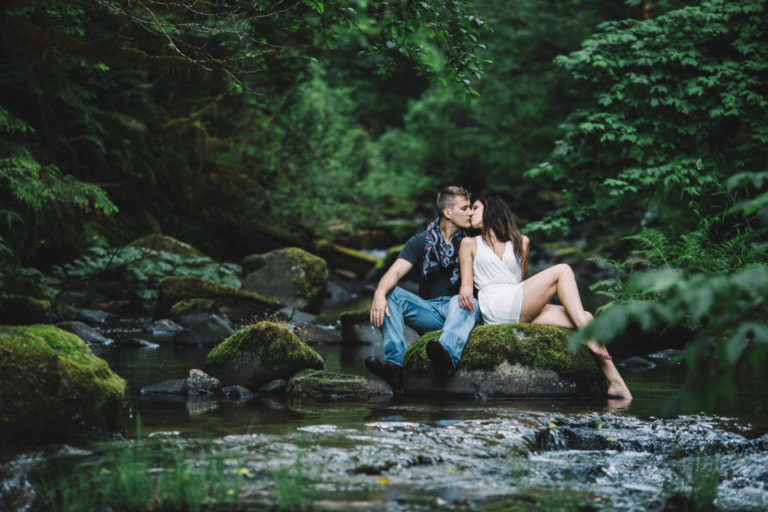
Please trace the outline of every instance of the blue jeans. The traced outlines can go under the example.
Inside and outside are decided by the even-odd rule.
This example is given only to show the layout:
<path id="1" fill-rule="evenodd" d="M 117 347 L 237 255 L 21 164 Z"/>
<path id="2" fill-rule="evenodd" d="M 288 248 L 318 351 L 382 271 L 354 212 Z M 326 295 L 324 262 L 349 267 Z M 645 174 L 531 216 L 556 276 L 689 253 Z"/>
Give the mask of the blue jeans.
<path id="1" fill-rule="evenodd" d="M 385 315 L 381 330 L 384 342 L 385 360 L 401 366 L 407 346 L 404 334 L 405 323 L 420 334 L 435 330 L 442 329 L 439 341 L 448 352 L 455 368 L 458 364 L 468 337 L 475 324 L 481 317 L 476 299 L 474 313 L 461 308 L 458 301 L 458 295 L 452 297 L 446 296 L 427 300 L 396 286 L 387 297 L 389 316 Z"/>

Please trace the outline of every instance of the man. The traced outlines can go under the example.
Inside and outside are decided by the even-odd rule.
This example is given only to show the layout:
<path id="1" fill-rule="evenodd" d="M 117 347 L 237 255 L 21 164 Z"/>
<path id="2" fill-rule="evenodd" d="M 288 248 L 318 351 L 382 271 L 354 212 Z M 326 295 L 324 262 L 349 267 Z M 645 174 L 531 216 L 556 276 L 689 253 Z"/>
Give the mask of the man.
<path id="1" fill-rule="evenodd" d="M 371 356 L 364 362 L 369 371 L 385 380 L 396 390 L 403 387 L 403 359 L 407 346 L 404 336 L 404 324 L 408 325 L 421 334 L 443 328 L 439 340 L 430 340 L 426 348 L 427 354 L 440 374 L 445 375 L 452 373 L 460 359 L 469 334 L 479 316 L 477 304 L 472 312 L 460 307 L 457 295 L 460 287 L 459 254 L 460 243 L 470 225 L 470 195 L 464 188 L 452 186 L 444 189 L 438 194 L 436 204 L 439 215 L 424 231 L 410 238 L 396 260 L 380 280 L 374 295 L 370 313 L 370 321 L 381 330 L 384 340 L 385 362 Z M 395 286 L 412 268 L 416 268 L 419 278 L 418 296 Z"/>

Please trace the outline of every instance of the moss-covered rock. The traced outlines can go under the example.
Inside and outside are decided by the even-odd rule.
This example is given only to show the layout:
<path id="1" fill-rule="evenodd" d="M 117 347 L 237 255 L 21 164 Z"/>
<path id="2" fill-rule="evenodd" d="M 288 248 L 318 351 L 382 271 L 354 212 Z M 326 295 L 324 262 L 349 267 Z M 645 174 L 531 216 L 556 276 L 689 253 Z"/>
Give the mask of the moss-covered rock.
<path id="1" fill-rule="evenodd" d="M 185 257 L 198 256 L 205 256 L 202 252 L 188 244 L 172 237 L 155 233 L 136 240 L 126 246 L 129 247 L 146 248 L 159 251 L 164 251 L 181 255 Z"/>
<path id="2" fill-rule="evenodd" d="M 231 318 L 236 319 L 249 318 L 275 308 L 279 305 L 278 301 L 264 297 L 260 294 L 223 285 L 193 276 L 171 276 L 163 279 L 159 286 L 159 292 L 154 317 L 156 319 L 168 317 L 172 306 L 184 300 L 199 298 L 211 300 L 222 312 Z"/>
<path id="3" fill-rule="evenodd" d="M 37 441 L 57 441 L 79 436 L 89 431 L 114 428 L 125 403 L 125 381 L 113 372 L 105 361 L 95 356 L 83 341 L 73 334 L 49 325 L 0 326 L 0 440 L 11 443 Z"/>
<path id="4" fill-rule="evenodd" d="M 3 293 L 0 296 L 0 324 L 19 325 L 25 325 L 41 323 L 52 323 L 54 319 L 54 314 L 51 301 L 38 299 L 29 296 Z"/>
<path id="5" fill-rule="evenodd" d="M 251 255 L 246 257 L 243 262 L 243 268 L 247 275 L 243 282 L 243 289 L 252 291 L 276 299 L 282 304 L 299 310 L 317 312 L 322 304 L 328 275 L 328 270 L 325 260 L 296 247 L 290 247 L 263 254 Z"/>
<path id="6" fill-rule="evenodd" d="M 171 317 L 176 317 L 190 314 L 203 313 L 209 313 L 216 314 L 220 312 L 219 308 L 211 299 L 197 298 L 192 299 L 188 299 L 178 302 L 172 306 L 169 313 Z"/>
<path id="7" fill-rule="evenodd" d="M 574 353 L 568 349 L 566 341 L 570 331 L 561 328 L 534 324 L 502 324 L 476 326 L 470 335 L 460 362 L 455 373 L 447 379 L 438 379 L 424 349 L 428 340 L 439 337 L 439 331 L 425 334 L 412 344 L 406 353 L 404 359 L 406 393 L 419 394 L 444 394 L 470 396 L 479 394 L 490 397 L 527 397 L 574 396 L 588 394 L 596 389 L 602 378 L 601 372 L 587 349 L 583 348 Z"/>
<path id="8" fill-rule="evenodd" d="M 318 370 L 309 369 L 299 372 L 288 381 L 286 393 L 289 397 L 304 399 L 310 399 L 320 401 L 356 401 L 368 399 L 369 387 L 366 379 L 358 375 L 325 372 Z"/>
<path id="9" fill-rule="evenodd" d="M 212 375 L 220 379 L 224 386 L 240 385 L 250 389 L 257 389 L 268 382 L 277 379 L 288 379 L 301 370 L 308 369 L 324 370 L 324 363 L 321 356 L 282 325 L 274 322 L 264 321 L 238 331 L 211 350 L 206 359 L 206 370 Z"/>
<path id="10" fill-rule="evenodd" d="M 325 259 L 329 267 L 337 271 L 350 274 L 358 278 L 364 278 L 380 262 L 380 258 L 375 257 L 357 250 L 331 243 L 327 241 L 320 240 L 314 243 L 311 249 L 313 253 L 318 255 Z"/>

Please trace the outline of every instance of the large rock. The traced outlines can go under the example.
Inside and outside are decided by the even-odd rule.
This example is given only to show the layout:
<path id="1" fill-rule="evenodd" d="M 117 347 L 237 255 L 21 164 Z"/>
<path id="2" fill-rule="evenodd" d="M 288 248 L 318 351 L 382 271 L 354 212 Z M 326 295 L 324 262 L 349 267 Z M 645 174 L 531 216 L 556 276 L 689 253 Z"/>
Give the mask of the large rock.
<path id="1" fill-rule="evenodd" d="M 86 324 L 80 321 L 64 321 L 56 324 L 56 326 L 74 334 L 88 344 L 93 345 L 110 346 L 114 343 L 113 339 L 104 336 L 93 328 Z"/>
<path id="2" fill-rule="evenodd" d="M 13 294 L 3 293 L 0 296 L 0 324 L 24 325 L 40 323 L 52 323 L 54 318 L 51 302 L 49 300 L 37 299 L 29 296 Z"/>
<path id="3" fill-rule="evenodd" d="M 250 389 L 258 389 L 264 384 L 276 379 L 288 379 L 298 372 L 305 369 L 314 369 L 325 370 L 323 358 L 286 328 L 275 322 L 263 321 L 240 330 L 213 349 L 206 358 L 206 369 L 209 374 L 220 379 L 223 386 L 240 385 Z"/>
<path id="4" fill-rule="evenodd" d="M 95 356 L 84 342 L 75 335 L 50 325 L 0 326 L 0 441 L 12 443 L 31 441 L 56 441 L 75 437 L 89 431 L 114 428 L 125 403 L 125 381 L 113 372 L 105 361 Z"/>
<path id="5" fill-rule="evenodd" d="M 194 313 L 192 314 L 184 314 L 174 319 L 185 328 L 173 334 L 173 340 L 175 344 L 204 346 L 209 345 L 214 345 L 224 340 L 235 332 L 229 319 L 220 315 L 204 313 Z"/>
<path id="6" fill-rule="evenodd" d="M 408 394 L 440 396 L 507 398 L 569 397 L 588 395 L 601 389 L 602 375 L 590 352 L 585 347 L 573 353 L 567 347 L 566 341 L 570 331 L 557 327 L 529 324 L 479 325 L 473 329 L 456 372 L 452 376 L 442 379 L 437 377 L 425 350 L 428 339 L 439 337 L 439 332 L 427 333 L 410 346 L 404 357 L 405 379 L 404 390 Z"/>
<path id="7" fill-rule="evenodd" d="M 328 273 L 326 261 L 299 248 L 291 247 L 263 254 L 247 256 L 243 262 L 243 267 L 246 274 L 242 287 L 245 290 L 253 291 L 265 296 L 277 299 L 282 304 L 302 311 L 318 312 L 323 300 Z"/>
<path id="8" fill-rule="evenodd" d="M 204 254 L 190 245 L 186 243 L 169 236 L 158 234 L 152 234 L 134 241 L 126 246 L 129 247 L 146 248 L 158 251 L 164 251 L 181 255 L 185 257 L 198 256 L 204 256 Z"/>
<path id="9" fill-rule="evenodd" d="M 208 299 L 215 303 L 221 312 L 235 320 L 246 319 L 261 314 L 278 306 L 278 301 L 265 297 L 253 292 L 242 290 L 212 282 L 195 276 L 171 276 L 165 278 L 160 282 L 158 299 L 154 315 L 155 319 L 166 318 L 170 313 L 172 306 L 183 300 L 199 298 Z"/>
<path id="10" fill-rule="evenodd" d="M 360 311 L 344 312 L 339 315 L 339 319 L 341 326 L 341 334 L 342 340 L 346 343 L 367 345 L 368 344 L 379 345 L 383 344 L 383 338 L 380 329 L 373 325 L 370 320 L 370 313 L 367 311 Z M 412 343 L 418 339 L 419 335 L 416 331 L 405 325 L 404 332 L 406 343 Z"/>
<path id="11" fill-rule="evenodd" d="M 316 370 L 305 370 L 296 374 L 289 380 L 286 391 L 288 396 L 301 399 L 306 398 L 319 401 L 352 401 L 367 400 L 369 393 L 368 381 L 362 376 L 339 373 L 332 373 Z"/>
<path id="12" fill-rule="evenodd" d="M 313 245 L 311 249 L 313 253 L 318 255 L 325 259 L 329 267 L 338 272 L 360 279 L 364 278 L 370 271 L 380 264 L 380 258 L 367 254 L 357 250 L 342 246 L 323 240 L 318 240 Z"/>

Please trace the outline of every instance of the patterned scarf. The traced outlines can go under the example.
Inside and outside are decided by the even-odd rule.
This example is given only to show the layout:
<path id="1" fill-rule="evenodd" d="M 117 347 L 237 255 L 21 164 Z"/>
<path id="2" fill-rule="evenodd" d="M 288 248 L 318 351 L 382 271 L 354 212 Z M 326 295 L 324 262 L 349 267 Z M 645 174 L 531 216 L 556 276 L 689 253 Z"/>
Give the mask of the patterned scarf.
<path id="1" fill-rule="evenodd" d="M 440 217 L 429 224 L 426 230 L 425 251 L 425 256 L 423 262 L 422 275 L 422 279 L 426 279 L 429 271 L 437 267 L 442 269 L 446 269 L 455 264 L 450 279 L 451 285 L 455 285 L 458 281 L 460 277 L 460 271 L 458 265 L 456 265 L 458 258 L 458 251 L 456 251 L 454 243 L 446 243 L 439 228 L 439 223 Z M 454 235 L 452 241 L 458 244 L 465 235 L 465 230 L 459 229 Z"/>

